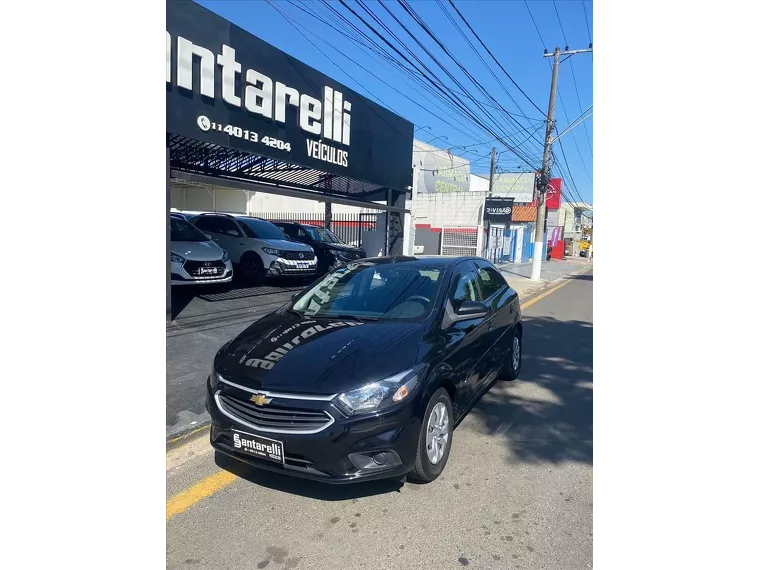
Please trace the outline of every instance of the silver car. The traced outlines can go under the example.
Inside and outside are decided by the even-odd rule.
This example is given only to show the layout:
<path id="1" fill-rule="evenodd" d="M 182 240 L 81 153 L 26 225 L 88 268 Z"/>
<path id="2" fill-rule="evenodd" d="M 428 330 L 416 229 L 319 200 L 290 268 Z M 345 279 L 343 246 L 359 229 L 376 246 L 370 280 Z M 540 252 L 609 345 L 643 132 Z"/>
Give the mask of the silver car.
<path id="1" fill-rule="evenodd" d="M 190 285 L 228 283 L 232 281 L 233 275 L 233 267 L 227 252 L 189 222 L 181 215 L 172 214 L 170 218 L 171 228 L 171 285 Z"/>

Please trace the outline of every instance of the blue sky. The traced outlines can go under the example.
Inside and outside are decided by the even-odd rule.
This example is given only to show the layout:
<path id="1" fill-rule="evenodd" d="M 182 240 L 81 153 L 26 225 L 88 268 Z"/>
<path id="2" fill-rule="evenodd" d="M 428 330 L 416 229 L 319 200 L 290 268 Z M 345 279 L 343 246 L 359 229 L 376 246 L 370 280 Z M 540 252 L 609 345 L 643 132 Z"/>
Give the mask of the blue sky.
<path id="1" fill-rule="evenodd" d="M 494 145 L 499 153 L 499 167 L 505 171 L 517 171 L 520 165 L 528 169 L 526 161 L 515 156 L 493 137 L 450 111 L 434 98 L 440 110 L 421 97 L 414 83 L 402 81 L 400 74 L 357 47 L 351 40 L 283 0 L 275 0 L 277 7 L 295 23 L 309 29 L 311 38 L 325 54 L 321 54 L 296 28 L 265 0 L 201 0 L 199 3 L 273 45 L 403 116 L 421 128 L 415 136 L 441 147 L 468 145 L 466 149 L 453 150 L 471 160 L 473 173 L 489 172 L 489 151 Z M 552 69 L 543 56 L 543 46 L 523 0 L 453 0 L 459 10 L 508 73 L 541 110 L 546 112 Z M 521 109 L 517 107 L 452 25 L 434 0 L 412 0 L 410 4 L 446 47 L 505 110 L 528 118 L 516 117 L 522 126 L 509 125 L 499 116 L 502 129 L 509 133 L 524 127 L 542 143 L 545 127 L 539 125 L 540 113 L 493 62 L 454 12 L 447 0 L 443 2 Z M 588 25 L 592 34 L 592 3 L 576 0 L 541 1 L 529 0 L 528 5 L 548 50 L 565 47 L 564 33 L 570 49 L 586 48 L 589 42 Z M 565 180 L 576 196 L 592 204 L 592 117 L 554 145 Z M 592 54 L 577 54 L 561 65 L 559 77 L 560 100 L 556 106 L 557 129 L 561 131 L 592 104 Z M 488 102 L 477 88 L 394 0 L 385 0 L 385 4 L 479 101 Z M 450 84 L 450 80 L 377 2 L 369 1 L 367 6 L 387 25 L 440 77 Z M 535 139 L 522 149 L 533 164 L 539 164 L 541 152 Z M 309 1 L 305 7 L 336 21 L 321 2 Z M 335 1 L 332 6 L 372 35 L 349 11 Z M 431 114 L 438 115 L 467 133 L 460 132 Z M 356 12 L 369 19 L 358 5 L 350 4 Z M 372 73 L 384 79 L 391 87 L 373 77 Z M 318 36 L 332 43 L 339 51 L 323 42 Z M 514 139 L 521 142 L 527 135 L 523 133 Z M 553 176 L 561 175 L 554 166 Z M 558 8 L 563 34 L 556 12 Z M 408 96 L 422 105 L 413 104 Z M 565 197 L 573 199 L 568 190 Z M 570 171 L 574 182 L 568 180 Z"/>

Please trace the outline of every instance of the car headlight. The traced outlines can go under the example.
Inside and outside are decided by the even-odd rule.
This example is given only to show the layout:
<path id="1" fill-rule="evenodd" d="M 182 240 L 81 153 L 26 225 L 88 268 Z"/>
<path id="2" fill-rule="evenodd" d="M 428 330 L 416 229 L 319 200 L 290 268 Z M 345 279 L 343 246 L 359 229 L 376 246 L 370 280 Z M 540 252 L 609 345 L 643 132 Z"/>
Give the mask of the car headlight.
<path id="1" fill-rule="evenodd" d="M 333 401 L 349 416 L 356 414 L 369 413 L 389 407 L 402 401 L 410 395 L 418 384 L 418 377 L 413 369 L 408 369 L 392 376 L 347 392 L 340 393 Z"/>
<path id="2" fill-rule="evenodd" d="M 177 254 L 172 252 L 170 255 L 171 262 L 182 263 L 183 263 L 187 260 L 186 259 L 180 255 Z"/>
<path id="3" fill-rule="evenodd" d="M 222 249 L 223 254 L 222 257 L 222 262 L 226 263 L 230 259 L 227 251 Z"/>
<path id="4" fill-rule="evenodd" d="M 271 255 L 280 256 L 282 252 L 279 249 L 264 247 L 262 248 L 264 252 Z"/>

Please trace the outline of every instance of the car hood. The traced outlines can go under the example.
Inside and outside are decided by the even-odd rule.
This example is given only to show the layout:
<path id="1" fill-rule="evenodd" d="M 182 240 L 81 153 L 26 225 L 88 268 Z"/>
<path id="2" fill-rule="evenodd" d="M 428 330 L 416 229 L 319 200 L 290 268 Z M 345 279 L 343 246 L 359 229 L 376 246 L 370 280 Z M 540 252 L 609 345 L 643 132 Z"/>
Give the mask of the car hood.
<path id="1" fill-rule="evenodd" d="M 318 242 L 318 244 L 327 249 L 360 255 L 364 254 L 363 250 L 359 248 L 346 244 L 321 242 Z"/>
<path id="2" fill-rule="evenodd" d="M 421 324 L 392 321 L 376 322 L 361 322 L 343 319 L 301 317 L 288 312 L 270 314 L 255 323 L 218 352 L 214 362 L 216 372 L 229 381 L 252 389 L 311 394 L 333 394 L 352 389 L 387 377 L 414 366 L 423 329 Z"/>
<path id="3" fill-rule="evenodd" d="M 312 248 L 305 244 L 288 240 L 262 239 L 261 241 L 264 246 L 289 251 L 296 251 L 311 252 Z"/>
<path id="4" fill-rule="evenodd" d="M 171 242 L 171 251 L 189 260 L 198 261 L 211 261 L 220 260 L 223 254 L 222 250 L 214 241 L 209 240 L 204 242 L 174 241 Z"/>

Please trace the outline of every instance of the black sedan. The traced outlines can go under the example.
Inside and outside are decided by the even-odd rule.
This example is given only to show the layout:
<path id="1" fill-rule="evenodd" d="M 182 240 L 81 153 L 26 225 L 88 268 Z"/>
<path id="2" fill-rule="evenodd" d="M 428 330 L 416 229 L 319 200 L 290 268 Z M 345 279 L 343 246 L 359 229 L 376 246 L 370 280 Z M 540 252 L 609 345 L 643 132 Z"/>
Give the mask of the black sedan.
<path id="1" fill-rule="evenodd" d="M 216 450 L 257 467 L 336 484 L 408 474 L 417 481 L 432 481 L 444 470 L 451 448 L 454 428 L 498 377 L 513 381 L 521 371 L 522 323 L 518 296 L 494 266 L 480 258 L 440 258 L 386 257 L 362 260 L 337 269 L 293 298 L 289 303 L 253 324 L 217 352 L 207 387 L 207 407 L 212 419 L 211 443 Z"/>
<path id="2" fill-rule="evenodd" d="M 325 228 L 313 225 L 290 221 L 272 221 L 289 239 L 307 244 L 313 248 L 318 260 L 318 273 L 322 274 L 353 261 L 366 257 L 365 251 L 360 248 L 354 247 L 343 242 L 336 234 Z"/>

